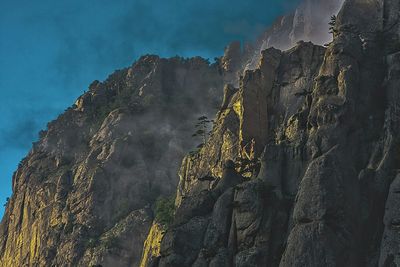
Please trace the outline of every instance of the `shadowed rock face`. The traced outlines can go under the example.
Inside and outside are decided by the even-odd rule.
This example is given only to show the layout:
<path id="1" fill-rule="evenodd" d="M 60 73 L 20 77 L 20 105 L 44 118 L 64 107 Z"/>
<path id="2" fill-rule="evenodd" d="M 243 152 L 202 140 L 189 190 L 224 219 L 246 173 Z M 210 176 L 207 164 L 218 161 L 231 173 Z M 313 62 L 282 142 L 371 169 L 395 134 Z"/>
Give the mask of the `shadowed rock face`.
<path id="1" fill-rule="evenodd" d="M 161 246 L 161 258 L 158 266 L 262 266 L 279 263 L 288 231 L 292 203 L 300 181 L 300 175 L 305 172 L 306 160 L 305 142 L 307 113 L 312 102 L 308 95 L 300 96 L 303 90 L 311 88 L 323 61 L 325 48 L 302 42 L 292 49 L 284 52 L 274 49 L 264 50 L 257 70 L 246 70 L 240 82 L 240 88 L 230 98 L 228 105 L 218 113 L 212 134 L 206 146 L 196 155 L 186 157 L 180 173 L 181 180 L 178 186 L 176 221 L 167 232 Z M 198 234 L 195 238 L 203 241 L 195 244 L 191 243 L 190 251 L 182 250 L 186 244 L 181 232 L 186 229 Z M 263 158 L 260 174 L 257 179 L 258 167 L 252 167 L 251 163 L 261 156 L 264 149 Z M 209 175 L 222 178 L 212 183 L 197 178 Z M 242 183 L 232 183 L 227 189 L 225 180 L 235 181 L 240 172 L 243 176 Z M 273 181 L 269 178 L 271 169 L 275 169 L 280 176 Z M 224 163 L 230 160 L 236 161 L 236 170 L 232 170 Z M 224 187 L 224 191 L 218 191 L 219 187 Z M 188 214 L 192 214 L 192 220 Z"/>
<path id="2" fill-rule="evenodd" d="M 244 71 L 236 93 L 228 88 L 210 139 L 198 155 L 186 156 L 181 169 L 175 220 L 163 239 L 157 266 L 385 266 L 396 266 L 400 264 L 398 254 L 400 240 L 398 234 L 398 170 L 400 166 L 399 149 L 399 99 L 398 86 L 399 50 L 394 49 L 392 41 L 398 38 L 397 27 L 384 28 L 393 20 L 393 12 L 383 12 L 383 9 L 398 8 L 397 1 L 353 1 L 347 0 L 339 13 L 333 41 L 326 49 L 304 42 L 285 52 L 273 49 L 264 50 L 255 70 Z M 236 172 L 242 174 L 244 181 L 231 187 L 222 194 L 215 194 L 215 188 L 226 178 L 223 163 L 227 160 L 234 160 Z M 216 182 L 197 179 L 206 175 L 217 177 Z M 194 235 L 185 239 L 188 230 Z"/>
<path id="3" fill-rule="evenodd" d="M 333 40 L 326 48 L 307 42 L 299 42 L 289 50 L 283 51 L 273 48 L 263 49 L 252 68 L 242 66 L 252 48 L 242 51 L 237 43 L 229 46 L 220 61 L 212 65 L 199 58 L 184 60 L 179 58 L 163 59 L 153 56 L 143 57 L 130 68 L 116 72 L 105 82 L 94 82 L 89 89 L 76 103 L 48 127 L 30 153 L 21 163 L 13 179 L 13 195 L 8 204 L 6 214 L 0 226 L 0 266 L 149 266 L 153 267 L 218 266 L 372 266 L 400 266 L 399 208 L 400 130 L 400 58 L 398 21 L 399 1 L 347 0 L 338 15 Z M 220 105 L 211 133 L 203 147 L 196 152 L 183 156 L 192 147 L 192 123 L 202 114 L 212 116 L 213 105 Z M 172 195 L 176 190 L 176 206 L 173 222 L 167 227 L 159 225 L 154 219 L 152 204 L 158 196 Z M 318 3 L 310 0 L 303 3 L 288 25 L 316 8 Z M 290 30 L 294 36 L 318 31 L 303 20 L 303 26 Z M 327 8 L 333 11 L 340 2 L 333 2 Z M 183 157 L 178 179 L 175 174 Z"/>

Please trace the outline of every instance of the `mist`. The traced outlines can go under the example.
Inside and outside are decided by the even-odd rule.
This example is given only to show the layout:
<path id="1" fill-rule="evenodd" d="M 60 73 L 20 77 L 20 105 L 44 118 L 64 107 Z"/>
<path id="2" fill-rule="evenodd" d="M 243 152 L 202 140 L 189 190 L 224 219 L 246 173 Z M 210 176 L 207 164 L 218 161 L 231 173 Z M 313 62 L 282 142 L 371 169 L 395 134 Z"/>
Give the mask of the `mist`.
<path id="1" fill-rule="evenodd" d="M 130 1 L 124 0 L 110 1 L 52 1 L 46 0 L 35 2 L 25 0 L 17 2 L 7 0 L 2 2 L 0 13 L 0 54 L 1 58 L 0 85 L 4 100 L 0 108 L 2 112 L 0 138 L 0 175 L 3 183 L 0 190 L 0 200 L 10 195 L 11 176 L 21 158 L 28 152 L 32 143 L 38 139 L 37 133 L 75 101 L 77 97 L 83 93 L 91 82 L 96 79 L 103 80 L 114 70 L 129 66 L 142 54 L 156 54 L 166 57 L 178 55 L 186 57 L 199 56 L 211 59 L 222 55 L 224 47 L 231 41 L 252 42 L 280 15 L 290 13 L 299 4 L 300 0 L 245 1 L 212 0 L 179 2 L 175 0 L 165 1 L 158 0 L 149 2 L 144 0 Z"/>

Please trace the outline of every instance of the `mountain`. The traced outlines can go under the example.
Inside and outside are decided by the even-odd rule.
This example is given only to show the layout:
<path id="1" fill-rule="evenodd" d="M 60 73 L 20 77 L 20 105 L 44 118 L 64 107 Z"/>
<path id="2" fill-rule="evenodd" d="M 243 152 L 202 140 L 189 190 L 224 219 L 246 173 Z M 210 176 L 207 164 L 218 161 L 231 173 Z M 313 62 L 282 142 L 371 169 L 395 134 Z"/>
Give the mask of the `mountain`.
<path id="1" fill-rule="evenodd" d="M 151 260 L 157 266 L 400 266 L 398 225 L 399 217 L 399 199 L 397 194 L 399 187 L 399 115 L 398 70 L 399 66 L 398 27 L 398 2 L 354 1 L 345 1 L 333 28 L 334 39 L 326 48 L 303 42 L 284 52 L 271 48 L 264 51 L 255 70 L 246 70 L 240 81 L 238 90 L 227 90 L 224 103 L 228 103 L 220 110 L 209 142 L 198 154 L 186 157 L 182 165 L 176 203 L 175 219 L 164 234 L 158 253 Z M 206 180 L 201 177 L 215 177 Z"/>
<path id="2" fill-rule="evenodd" d="M 221 266 L 383 266 L 400 266 L 399 204 L 400 174 L 400 96 L 398 89 L 400 82 L 400 2 L 392 0 L 347 0 L 343 2 L 305 0 L 293 14 L 282 17 L 254 43 L 243 48 L 236 42 L 226 48 L 225 55 L 212 64 L 201 58 L 186 59 L 180 58 L 163 59 L 156 56 L 144 56 L 128 68 L 116 72 L 103 82 L 95 81 L 73 106 L 48 126 L 13 176 L 13 192 L 0 227 L 0 266 L 146 266 L 150 267 Z M 324 35 L 329 31 L 328 22 L 332 22 L 331 41 Z M 340 13 L 331 19 L 340 6 Z"/>
<path id="3" fill-rule="evenodd" d="M 153 219 L 152 203 L 160 196 L 168 196 L 174 193 L 178 180 L 177 173 L 182 158 L 198 141 L 191 137 L 197 117 L 214 113 L 222 95 L 223 78 L 218 66 L 200 58 L 185 59 L 181 58 L 162 59 L 156 56 L 144 56 L 128 68 L 117 71 L 104 82 L 93 81 L 86 93 L 79 98 L 76 103 L 57 119 L 48 125 L 48 130 L 40 133 L 40 141 L 36 143 L 26 158 L 22 160 L 13 178 L 13 194 L 7 205 L 6 212 L 0 227 L 0 266 L 89 266 L 100 260 L 108 265 L 117 266 L 138 265 L 142 251 L 142 247 Z"/>

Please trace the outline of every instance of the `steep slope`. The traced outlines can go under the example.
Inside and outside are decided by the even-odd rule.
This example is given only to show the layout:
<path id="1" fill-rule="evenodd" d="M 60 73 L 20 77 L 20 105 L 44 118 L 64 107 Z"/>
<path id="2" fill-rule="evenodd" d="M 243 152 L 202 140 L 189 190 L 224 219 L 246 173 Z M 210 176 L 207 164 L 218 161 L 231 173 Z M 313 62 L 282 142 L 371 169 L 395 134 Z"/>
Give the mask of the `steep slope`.
<path id="1" fill-rule="evenodd" d="M 224 266 L 400 266 L 399 206 L 400 160 L 400 95 L 398 91 L 400 80 L 400 2 L 392 0 L 346 0 L 338 16 L 332 41 L 326 48 L 307 42 L 300 42 L 286 51 L 256 45 L 242 51 L 239 43 L 232 44 L 217 63 L 211 65 L 203 59 L 161 59 L 155 56 L 143 57 L 131 67 L 114 73 L 104 82 L 94 82 L 89 89 L 76 103 L 48 127 L 15 174 L 13 180 L 13 194 L 0 227 L 0 266 Z M 320 1 L 306 0 L 296 12 L 266 35 L 270 42 L 280 42 L 281 38 L 316 38 L 327 29 L 328 16 L 317 16 L 307 21 L 308 15 L 323 7 L 328 14 L 335 11 L 341 1 Z M 194 145 L 191 135 L 197 117 L 204 114 L 212 117 L 214 106 L 220 106 L 211 134 L 202 148 L 184 156 Z M 153 203 L 160 196 L 170 196 L 176 193 L 174 220 L 168 225 L 155 220 Z M 250 59 L 253 66 L 245 68 L 244 63 Z M 175 175 L 183 157 L 178 180 Z M 222 105 L 219 100 L 223 89 Z"/>
<path id="2" fill-rule="evenodd" d="M 219 64 L 211 65 L 198 58 L 187 60 L 177 58 L 166 60 L 151 56 L 143 57 L 131 67 L 114 73 L 106 82 L 94 82 L 86 93 L 77 100 L 76 104 L 48 126 L 48 130 L 41 133 L 41 137 L 27 157 L 23 160 L 13 178 L 13 195 L 8 203 L 5 215 L 0 227 L 0 266 L 52 266 L 100 264 L 122 266 L 129 264 L 137 265 L 142 252 L 142 246 L 154 218 L 153 203 L 160 196 L 168 196 L 174 193 L 178 181 L 177 170 L 184 155 L 198 143 L 191 138 L 195 119 L 201 115 L 213 116 L 220 103 L 223 83 L 236 83 L 237 73 L 250 58 L 261 51 L 258 43 L 244 54 L 237 43 L 230 46 Z M 224 105 L 229 105 L 230 96 L 226 97 Z M 281 34 L 277 30 L 274 35 Z"/>
<path id="3" fill-rule="evenodd" d="M 291 199 L 296 193 L 301 174 L 305 167 L 303 146 L 306 138 L 297 135 L 302 133 L 307 110 L 302 109 L 311 104 L 309 95 L 301 95 L 306 90 L 311 87 L 323 60 L 325 48 L 302 42 L 289 51 L 283 52 L 272 48 L 264 51 L 259 66 L 256 70 L 247 70 L 242 78 L 239 89 L 226 88 L 223 107 L 218 114 L 210 140 L 199 153 L 185 158 L 180 173 L 181 178 L 177 192 L 177 208 L 174 223 L 166 233 L 161 246 L 160 266 L 250 266 L 263 266 L 278 261 L 288 229 L 274 229 L 288 224 Z M 265 170 L 258 160 L 266 146 L 267 150 L 263 156 L 270 165 L 271 170 Z M 275 185 L 279 199 L 268 192 Z M 279 230 L 279 235 L 270 240 L 272 232 Z M 255 179 L 260 169 L 265 178 Z M 214 177 L 215 181 L 204 180 L 203 177 Z M 189 239 L 180 238 L 191 234 Z M 240 173 L 242 178 L 234 179 Z M 279 223 L 272 220 L 278 217 Z M 263 180 L 268 180 L 268 184 L 264 184 Z M 233 165 L 228 160 L 235 161 Z M 288 173 L 282 174 L 283 169 Z"/>
<path id="4" fill-rule="evenodd" d="M 137 266 L 141 256 L 143 244 L 153 220 L 152 204 L 159 195 L 171 195 L 175 190 L 178 181 L 177 172 L 181 159 L 194 145 L 192 135 L 194 122 L 199 115 L 208 115 L 220 101 L 223 78 L 217 65 L 211 65 L 201 58 L 185 59 L 178 58 L 164 59 L 154 56 L 145 56 L 130 67 L 116 72 L 104 82 L 94 82 L 86 93 L 78 99 L 74 106 L 48 125 L 48 130 L 41 133 L 41 137 L 27 157 L 23 160 L 13 178 L 13 194 L 7 206 L 6 212 L 0 227 L 0 266 L 89 266 L 102 263 L 106 266 Z"/>
<path id="5" fill-rule="evenodd" d="M 146 261 L 158 266 L 400 266 L 398 225 L 399 221 L 399 203 L 398 196 L 400 159 L 398 152 L 400 148 L 399 87 L 399 3 L 395 1 L 375 1 L 347 0 L 338 16 L 333 41 L 326 49 L 307 43 L 301 43 L 287 52 L 271 49 L 264 50 L 256 68 L 245 72 L 241 79 L 239 88 L 226 87 L 223 105 L 218 114 L 211 137 L 201 152 L 186 157 L 182 165 L 177 193 L 175 218 L 163 237 L 158 254 Z"/>

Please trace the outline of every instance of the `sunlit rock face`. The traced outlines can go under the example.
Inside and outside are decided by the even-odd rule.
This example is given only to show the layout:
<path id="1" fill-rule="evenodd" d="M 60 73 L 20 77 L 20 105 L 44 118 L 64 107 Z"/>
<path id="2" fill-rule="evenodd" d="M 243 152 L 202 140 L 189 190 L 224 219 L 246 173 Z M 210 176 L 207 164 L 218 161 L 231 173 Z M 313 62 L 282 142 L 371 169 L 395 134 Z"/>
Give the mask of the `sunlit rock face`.
<path id="1" fill-rule="evenodd" d="M 311 96 L 303 92 L 311 89 L 323 61 L 325 48 L 305 42 L 301 42 L 293 48 L 285 52 L 272 48 L 263 51 L 257 70 L 246 70 L 240 81 L 240 87 L 235 90 L 226 89 L 223 108 L 219 111 L 210 139 L 200 153 L 185 157 L 182 165 L 177 193 L 177 201 L 176 222 L 166 234 L 161 245 L 159 266 L 197 266 L 203 264 L 207 266 L 231 266 L 253 264 L 252 266 L 277 265 L 281 256 L 281 249 L 289 230 L 282 227 L 288 223 L 290 215 L 281 198 L 295 195 L 306 167 L 306 151 L 304 147 L 307 129 L 306 120 L 311 104 Z M 190 233 L 194 236 L 190 238 L 204 241 L 189 245 L 180 237 Z M 221 190 L 219 184 L 231 178 L 233 186 Z M 229 159 L 236 162 L 234 170 L 227 171 L 226 163 Z M 243 180 L 238 183 L 232 178 L 242 172 Z M 281 231 L 279 236 L 270 241 L 272 231 Z M 274 169 L 280 177 L 270 178 L 270 174 Z M 206 176 L 216 177 L 214 181 L 200 179 Z M 270 191 L 273 183 L 277 193 Z M 265 159 L 265 163 L 258 162 L 259 157 Z M 273 221 L 276 216 L 279 221 Z M 263 173 L 257 178 L 259 172 Z"/>
<path id="2" fill-rule="evenodd" d="M 128 68 L 116 72 L 103 82 L 94 82 L 86 93 L 79 98 L 74 106 L 68 109 L 56 120 L 50 123 L 47 131 L 41 133 L 41 137 L 28 155 L 21 163 L 13 178 L 13 195 L 8 203 L 5 215 L 0 227 L 0 266 L 93 266 L 99 264 L 106 266 L 137 266 L 142 256 L 142 248 L 153 221 L 152 203 L 160 196 L 168 196 L 174 193 L 178 180 L 177 174 L 182 158 L 198 141 L 191 137 L 197 117 L 201 115 L 213 115 L 221 100 L 223 79 L 218 66 L 200 58 L 186 59 L 179 58 L 163 59 L 156 56 L 145 56 Z"/>
<path id="3" fill-rule="evenodd" d="M 400 266 L 399 210 L 400 128 L 400 82 L 399 1 L 384 0 L 318 1 L 303 1 L 293 14 L 282 17 L 260 38 L 261 42 L 241 48 L 239 42 L 227 46 L 224 56 L 212 64 L 200 58 L 184 59 L 180 58 L 162 59 L 156 56 L 145 56 L 128 68 L 116 72 L 103 82 L 93 82 L 86 93 L 77 100 L 75 105 L 50 124 L 28 155 L 21 163 L 13 178 L 13 195 L 7 205 L 6 214 L 0 226 L 0 266 L 139 266 L 143 267 L 230 266 Z M 173 220 L 169 225 L 162 225 L 156 220 L 154 202 L 160 196 L 176 196 Z M 194 125 L 201 114 L 216 119 L 203 140 L 193 139 Z M 328 30 L 329 15 L 337 13 L 337 21 L 329 35 Z M 192 148 L 204 141 L 203 145 L 189 153 Z"/>
<path id="4" fill-rule="evenodd" d="M 225 87 L 224 104 L 219 112 L 209 142 L 196 154 L 187 156 L 182 165 L 177 193 L 175 220 L 165 234 L 161 244 L 156 266 L 399 266 L 398 250 L 400 242 L 398 231 L 399 220 L 398 179 L 400 138 L 399 98 L 399 47 L 391 41 L 397 38 L 397 25 L 388 23 L 393 20 L 391 8 L 399 8 L 396 1 L 368 1 L 348 0 L 343 5 L 333 30 L 333 40 L 326 48 L 302 42 L 285 52 L 271 48 L 264 50 L 254 68 L 245 70 L 239 81 L 237 89 Z"/>

